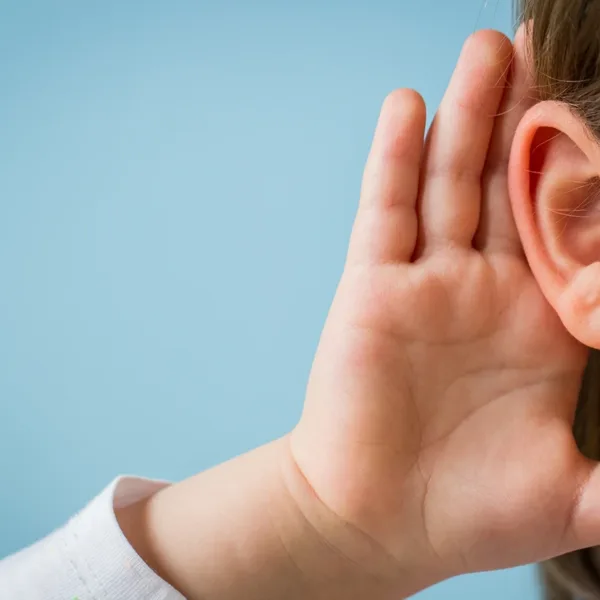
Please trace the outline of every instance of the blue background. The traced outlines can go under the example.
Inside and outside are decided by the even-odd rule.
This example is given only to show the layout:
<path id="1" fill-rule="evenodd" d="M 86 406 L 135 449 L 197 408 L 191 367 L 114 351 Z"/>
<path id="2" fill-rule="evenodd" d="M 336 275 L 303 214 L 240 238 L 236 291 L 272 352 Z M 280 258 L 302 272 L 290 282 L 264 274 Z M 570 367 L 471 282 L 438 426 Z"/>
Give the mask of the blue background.
<path id="1" fill-rule="evenodd" d="M 433 110 L 440 100 L 465 37 L 478 27 L 494 27 L 511 32 L 510 0 L 388 0 L 161 2 L 20 1 L 0 1 L 0 476 L 0 557 L 16 550 L 63 522 L 121 472 L 178 480 L 289 431 L 300 414 L 306 380 L 318 337 L 340 273 L 357 200 L 362 168 L 381 101 L 390 90 L 404 85 L 419 89 Z M 528 569 L 464 577 L 425 592 L 422 599 L 536 598 L 535 571 Z"/>

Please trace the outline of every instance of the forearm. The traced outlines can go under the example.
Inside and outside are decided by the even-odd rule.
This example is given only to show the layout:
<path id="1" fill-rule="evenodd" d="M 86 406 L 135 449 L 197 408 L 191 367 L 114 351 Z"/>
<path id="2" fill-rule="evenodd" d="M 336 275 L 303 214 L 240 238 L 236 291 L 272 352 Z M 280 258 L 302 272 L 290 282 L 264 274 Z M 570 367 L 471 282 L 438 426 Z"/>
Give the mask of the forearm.
<path id="1" fill-rule="evenodd" d="M 151 567 L 190 600 L 281 600 L 368 598 L 372 600 L 383 598 L 398 598 L 402 593 L 395 578 L 390 576 L 394 568 L 382 568 L 380 560 L 370 561 L 373 549 L 369 540 L 350 530 L 338 519 L 332 517 L 303 483 L 286 455 L 288 451 L 287 439 L 282 439 L 242 456 L 160 492 L 148 500 L 118 513 L 120 525 L 136 549 Z"/>
<path id="2" fill-rule="evenodd" d="M 151 567 L 189 599 L 223 600 L 231 598 L 293 598 L 302 582 L 302 575 L 287 553 L 279 528 L 282 520 L 293 521 L 279 476 L 276 443 L 256 450 L 166 489 L 140 505 L 128 508 L 119 515 L 120 525 L 136 549 Z M 297 523 L 300 530 L 303 523 Z"/>

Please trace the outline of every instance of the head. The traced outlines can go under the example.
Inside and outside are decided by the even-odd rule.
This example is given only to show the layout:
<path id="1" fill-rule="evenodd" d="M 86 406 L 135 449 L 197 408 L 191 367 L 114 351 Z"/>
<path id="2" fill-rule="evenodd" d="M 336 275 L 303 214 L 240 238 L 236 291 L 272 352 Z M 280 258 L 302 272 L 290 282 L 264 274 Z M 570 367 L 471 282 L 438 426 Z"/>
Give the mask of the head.
<path id="1" fill-rule="evenodd" d="M 515 136 L 509 169 L 510 189 L 514 216 L 530 266 L 544 294 L 572 335 L 593 349 L 582 385 L 574 428 L 577 441 L 582 451 L 591 458 L 600 460 L 600 355 L 597 351 L 600 347 L 600 0 L 515 0 L 519 21 L 524 23 L 530 61 L 535 85 L 536 103 L 523 118 Z M 590 549 L 559 558 L 542 566 L 550 600 L 600 599 L 600 549 Z"/>

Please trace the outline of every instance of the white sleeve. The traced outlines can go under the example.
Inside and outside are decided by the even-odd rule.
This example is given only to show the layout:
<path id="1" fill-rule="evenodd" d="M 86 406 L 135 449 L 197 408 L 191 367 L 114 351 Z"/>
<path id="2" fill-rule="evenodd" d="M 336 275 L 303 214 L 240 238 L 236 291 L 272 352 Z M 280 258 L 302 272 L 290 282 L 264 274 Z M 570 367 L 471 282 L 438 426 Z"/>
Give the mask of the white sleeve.
<path id="1" fill-rule="evenodd" d="M 135 552 L 123 534 L 116 519 L 114 509 L 135 502 L 151 495 L 167 484 L 134 478 L 118 478 L 83 510 L 69 521 L 66 525 L 30 547 L 0 562 L 0 597 L 12 600 L 185 600 L 183 596 L 154 573 Z"/>

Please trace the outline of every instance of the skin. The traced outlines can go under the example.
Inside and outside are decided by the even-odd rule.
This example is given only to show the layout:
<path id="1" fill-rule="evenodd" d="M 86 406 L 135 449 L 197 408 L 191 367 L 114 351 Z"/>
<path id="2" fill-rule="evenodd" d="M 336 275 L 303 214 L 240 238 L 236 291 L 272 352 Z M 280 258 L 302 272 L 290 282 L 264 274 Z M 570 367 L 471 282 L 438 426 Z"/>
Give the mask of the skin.
<path id="1" fill-rule="evenodd" d="M 598 209 L 600 190 L 596 179 L 600 171 L 600 145 L 587 130 L 583 122 L 564 105 L 554 102 L 543 102 L 536 105 L 522 120 L 515 135 L 511 184 L 514 212 L 533 273 L 544 294 L 572 335 L 590 347 L 600 348 L 600 276 L 600 213 Z"/>
<path id="2" fill-rule="evenodd" d="M 600 542 L 600 479 L 598 467 L 578 454 L 570 429 L 587 352 L 568 320 L 583 304 L 569 286 L 583 271 L 578 266 L 556 286 L 545 285 L 572 248 L 567 242 L 552 254 L 552 219 L 539 218 L 559 187 L 571 176 L 532 180 L 532 141 L 551 116 L 534 103 L 524 57 L 524 33 L 518 33 L 514 46 L 500 32 L 482 31 L 469 38 L 425 144 L 425 106 L 418 93 L 399 89 L 385 100 L 365 172 L 361 199 L 343 276 L 315 357 L 302 418 L 290 435 L 117 512 L 121 527 L 143 559 L 189 599 L 388 599 L 406 597 L 453 575 L 535 562 Z M 566 161 L 566 147 L 554 146 L 555 162 L 541 163 L 550 173 Z M 564 113 L 554 113 L 554 128 L 564 127 Z M 588 311 L 596 311 L 596 296 L 586 295 Z"/>

